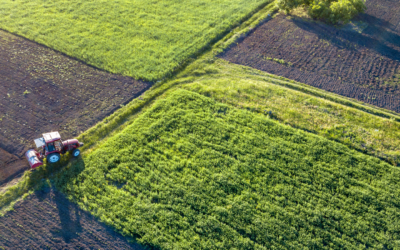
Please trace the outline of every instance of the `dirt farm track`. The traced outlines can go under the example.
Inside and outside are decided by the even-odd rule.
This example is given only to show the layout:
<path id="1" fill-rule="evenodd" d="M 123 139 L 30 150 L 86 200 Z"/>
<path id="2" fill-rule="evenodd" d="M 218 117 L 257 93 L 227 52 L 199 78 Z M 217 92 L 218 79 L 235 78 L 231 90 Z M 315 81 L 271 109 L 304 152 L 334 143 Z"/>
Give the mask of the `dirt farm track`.
<path id="1" fill-rule="evenodd" d="M 72 138 L 90 127 L 116 110 L 121 104 L 125 104 L 142 93 L 149 88 L 152 84 L 126 77 L 105 72 L 86 65 L 43 46 L 0 30 L 0 185 L 9 181 L 29 167 L 23 156 L 26 149 L 33 146 L 33 139 L 40 137 L 42 133 L 52 131 L 59 131 L 63 139 Z"/>
<path id="2" fill-rule="evenodd" d="M 252 67 L 291 79 L 384 108 L 400 112 L 400 2 L 396 0 L 367 0 L 367 11 L 357 17 L 355 22 L 340 29 L 303 18 L 286 16 L 281 14 L 274 18 L 267 21 L 255 29 L 246 37 L 219 56 L 231 62 Z"/>

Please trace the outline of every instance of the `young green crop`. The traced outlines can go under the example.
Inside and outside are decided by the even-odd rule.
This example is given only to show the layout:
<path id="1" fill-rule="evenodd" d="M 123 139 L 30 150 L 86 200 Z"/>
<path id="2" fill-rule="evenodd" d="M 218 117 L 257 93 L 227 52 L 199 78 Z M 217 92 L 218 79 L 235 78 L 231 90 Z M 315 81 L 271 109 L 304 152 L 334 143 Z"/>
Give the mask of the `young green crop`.
<path id="1" fill-rule="evenodd" d="M 186 60 L 238 23 L 253 11 L 271 1 L 269 0 L 188 0 L 184 1 L 168 0 L 157 1 L 141 0 L 119 0 L 115 1 L 95 0 L 55 0 L 51 1 L 35 0 L 3 0 L 0 6 L 0 28 L 13 32 L 77 58 L 97 67 L 113 72 L 131 76 L 137 79 L 154 80 L 164 77 L 182 64 Z"/>
<path id="2" fill-rule="evenodd" d="M 262 114 L 268 115 L 268 112 L 272 112 L 272 116 L 281 122 L 322 136 L 329 139 L 337 141 L 363 152 L 385 159 L 395 165 L 400 165 L 400 123 L 393 118 L 389 119 L 378 116 L 336 103 L 334 99 L 329 100 L 291 89 L 285 88 L 272 83 L 280 84 L 277 77 L 270 79 L 266 76 L 272 76 L 255 70 L 247 72 L 239 66 L 219 60 L 213 64 L 203 67 L 207 70 L 215 73 L 211 76 L 205 75 L 179 87 L 213 98 L 214 100 Z"/>
<path id="3" fill-rule="evenodd" d="M 399 200 L 400 170 L 384 162 L 349 149 L 341 144 L 288 127 L 266 117 L 218 103 L 207 97 L 184 90 L 177 90 L 165 99 L 158 101 L 130 125 L 80 161 L 74 163 L 54 180 L 56 185 L 77 202 L 124 234 L 137 237 L 138 241 L 144 244 L 165 249 L 211 249 L 334 248 L 377 248 L 383 246 L 389 249 L 400 247 L 397 226 L 400 219 Z"/>

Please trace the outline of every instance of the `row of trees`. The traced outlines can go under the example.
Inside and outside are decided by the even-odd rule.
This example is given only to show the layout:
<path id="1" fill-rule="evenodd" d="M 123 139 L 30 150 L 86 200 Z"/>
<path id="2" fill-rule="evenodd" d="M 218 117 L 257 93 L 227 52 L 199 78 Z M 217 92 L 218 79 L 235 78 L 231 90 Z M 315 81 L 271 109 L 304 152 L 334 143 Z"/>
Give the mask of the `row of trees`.
<path id="1" fill-rule="evenodd" d="M 286 12 L 290 11 L 297 7 L 304 6 L 306 7 L 310 16 L 315 19 L 321 19 L 333 24 L 340 23 L 346 23 L 350 21 L 354 16 L 365 11 L 366 7 L 365 4 L 365 0 L 278 0 L 277 4 L 280 9 Z"/>

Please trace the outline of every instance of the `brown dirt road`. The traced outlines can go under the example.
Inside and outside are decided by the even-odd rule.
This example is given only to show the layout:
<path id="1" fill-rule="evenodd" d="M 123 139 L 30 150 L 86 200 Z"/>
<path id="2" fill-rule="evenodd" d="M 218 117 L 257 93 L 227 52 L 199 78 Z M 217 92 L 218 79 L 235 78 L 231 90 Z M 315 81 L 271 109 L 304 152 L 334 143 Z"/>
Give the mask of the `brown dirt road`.
<path id="1" fill-rule="evenodd" d="M 0 181 L 0 185 L 7 183 L 29 167 L 23 155 L 28 148 L 33 146 L 33 139 L 40 137 L 43 132 L 59 131 L 63 139 L 72 138 L 95 124 L 119 108 L 121 104 L 125 104 L 141 94 L 150 87 L 151 83 L 140 81 L 127 77 L 108 73 L 94 68 L 43 46 L 0 30 Z"/>

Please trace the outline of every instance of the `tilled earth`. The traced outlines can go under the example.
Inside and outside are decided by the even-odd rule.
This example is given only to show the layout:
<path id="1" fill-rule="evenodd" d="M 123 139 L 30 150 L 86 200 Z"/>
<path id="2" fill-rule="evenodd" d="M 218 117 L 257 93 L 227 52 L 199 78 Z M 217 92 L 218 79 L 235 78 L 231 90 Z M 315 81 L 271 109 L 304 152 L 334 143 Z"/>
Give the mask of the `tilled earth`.
<path id="1" fill-rule="evenodd" d="M 111 74 L 92 67 L 45 47 L 20 37 L 15 36 L 0 30 L 0 155 L 0 186 L 18 175 L 29 166 L 23 155 L 28 148 L 34 146 L 33 139 L 40 137 L 42 133 L 53 131 L 59 131 L 63 139 L 70 139 L 94 125 L 123 105 L 140 95 L 151 86 L 151 83 L 140 81 L 127 77 Z"/>
<path id="2" fill-rule="evenodd" d="M 286 16 L 281 14 L 274 18 L 266 21 L 237 43 L 219 56 L 231 62 L 252 67 L 304 83 L 391 110 L 400 112 L 400 2 L 392 0 L 369 0 L 366 4 L 368 9 L 365 14 L 359 15 L 354 23 L 340 29 L 304 18 Z"/>
<path id="3" fill-rule="evenodd" d="M 17 156 L 11 154 L 4 150 L 0 148 L 0 173 L 4 176 L 8 176 L 8 178 L 3 179 L 0 183 L 0 190 L 7 185 L 11 184 L 10 183 L 9 181 L 17 177 L 22 175 L 24 171 L 29 165 L 27 167 L 27 163 L 25 159 L 18 158 Z"/>
<path id="4" fill-rule="evenodd" d="M 128 242 L 122 235 L 117 233 L 111 228 L 98 221 L 91 215 L 66 199 L 63 194 L 53 189 L 48 188 L 42 191 L 38 191 L 31 195 L 25 200 L 16 204 L 13 211 L 6 213 L 5 217 L 0 217 L 0 248 L 5 249 L 133 249 L 140 250 L 144 249 L 140 244 Z"/>

